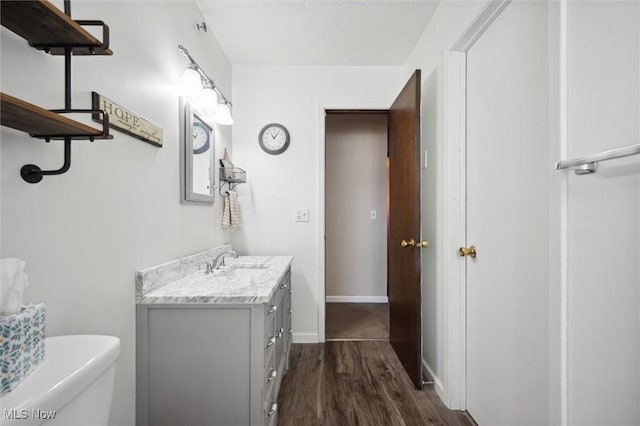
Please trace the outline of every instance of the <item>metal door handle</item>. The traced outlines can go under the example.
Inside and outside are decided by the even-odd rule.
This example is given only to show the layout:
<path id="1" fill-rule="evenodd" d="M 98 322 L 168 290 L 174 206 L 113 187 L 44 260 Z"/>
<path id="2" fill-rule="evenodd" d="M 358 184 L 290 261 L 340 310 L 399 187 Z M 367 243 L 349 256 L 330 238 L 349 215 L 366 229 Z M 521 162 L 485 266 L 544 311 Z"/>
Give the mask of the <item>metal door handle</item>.
<path id="1" fill-rule="evenodd" d="M 409 239 L 411 240 L 402 240 L 401 243 L 401 247 L 404 248 L 410 247 L 409 248 L 415 247 L 426 248 L 429 246 L 429 242 L 427 240 L 417 241 L 413 239 Z"/>
<path id="2" fill-rule="evenodd" d="M 417 242 L 413 239 L 407 240 L 409 241 L 403 240 L 401 242 L 401 247 L 404 248 L 411 247 L 415 247 L 416 243 Z"/>
<path id="3" fill-rule="evenodd" d="M 471 247 L 460 247 L 459 250 L 459 256 L 464 257 L 468 256 L 472 258 L 476 258 L 477 254 L 477 248 L 473 245 L 469 246 Z"/>

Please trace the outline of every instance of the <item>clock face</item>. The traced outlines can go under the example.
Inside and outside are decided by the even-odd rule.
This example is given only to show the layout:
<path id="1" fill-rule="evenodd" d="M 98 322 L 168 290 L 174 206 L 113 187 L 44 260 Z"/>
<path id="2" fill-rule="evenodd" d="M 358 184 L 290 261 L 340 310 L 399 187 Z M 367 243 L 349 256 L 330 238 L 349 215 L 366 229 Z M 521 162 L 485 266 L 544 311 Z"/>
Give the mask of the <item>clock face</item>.
<path id="1" fill-rule="evenodd" d="M 200 154 L 205 152 L 208 150 L 210 143 L 210 135 L 211 131 L 205 124 L 198 120 L 194 117 L 193 125 L 192 129 L 193 145 L 193 154 Z"/>
<path id="2" fill-rule="evenodd" d="M 259 137 L 259 143 L 262 149 L 267 153 L 276 155 L 285 151 L 288 147 L 290 140 L 289 132 L 283 125 L 275 123 L 266 125 L 260 132 Z"/>

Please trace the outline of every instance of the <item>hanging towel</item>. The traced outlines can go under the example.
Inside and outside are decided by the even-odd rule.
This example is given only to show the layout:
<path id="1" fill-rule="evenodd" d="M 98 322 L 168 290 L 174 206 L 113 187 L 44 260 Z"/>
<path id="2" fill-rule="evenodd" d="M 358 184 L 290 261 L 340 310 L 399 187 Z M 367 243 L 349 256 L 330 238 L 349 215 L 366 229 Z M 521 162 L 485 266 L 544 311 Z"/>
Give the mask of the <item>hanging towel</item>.
<path id="1" fill-rule="evenodd" d="M 224 204 L 222 224 L 223 229 L 229 229 L 233 231 L 241 229 L 240 224 L 240 211 L 239 207 L 238 196 L 236 192 L 232 191 L 228 191 L 226 196 L 224 198 Z"/>

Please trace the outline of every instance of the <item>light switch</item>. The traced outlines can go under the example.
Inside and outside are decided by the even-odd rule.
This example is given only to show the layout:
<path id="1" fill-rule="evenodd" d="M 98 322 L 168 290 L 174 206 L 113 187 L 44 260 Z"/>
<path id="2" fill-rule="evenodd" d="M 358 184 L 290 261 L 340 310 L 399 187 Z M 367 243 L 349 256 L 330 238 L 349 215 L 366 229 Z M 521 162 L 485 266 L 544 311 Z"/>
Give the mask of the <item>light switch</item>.
<path id="1" fill-rule="evenodd" d="M 309 222 L 309 208 L 300 208 L 296 210 L 295 221 L 298 222 Z"/>
<path id="2" fill-rule="evenodd" d="M 370 215 L 370 219 L 375 220 L 377 217 L 377 211 L 375 210 L 371 210 Z"/>
<path id="3" fill-rule="evenodd" d="M 424 153 L 424 168 L 425 170 L 428 166 L 428 152 L 425 148 Z"/>

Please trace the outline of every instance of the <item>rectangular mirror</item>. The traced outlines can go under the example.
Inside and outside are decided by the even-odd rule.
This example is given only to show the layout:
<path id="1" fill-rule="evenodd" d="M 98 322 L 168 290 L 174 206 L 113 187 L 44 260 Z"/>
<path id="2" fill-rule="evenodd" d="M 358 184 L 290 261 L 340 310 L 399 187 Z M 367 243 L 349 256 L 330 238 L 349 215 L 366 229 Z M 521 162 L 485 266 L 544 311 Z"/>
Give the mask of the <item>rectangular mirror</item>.
<path id="1" fill-rule="evenodd" d="M 215 200 L 215 178 L 214 169 L 215 137 L 214 126 L 210 118 L 187 99 L 181 96 L 179 105 L 180 115 L 180 169 L 181 203 L 213 204 Z"/>

